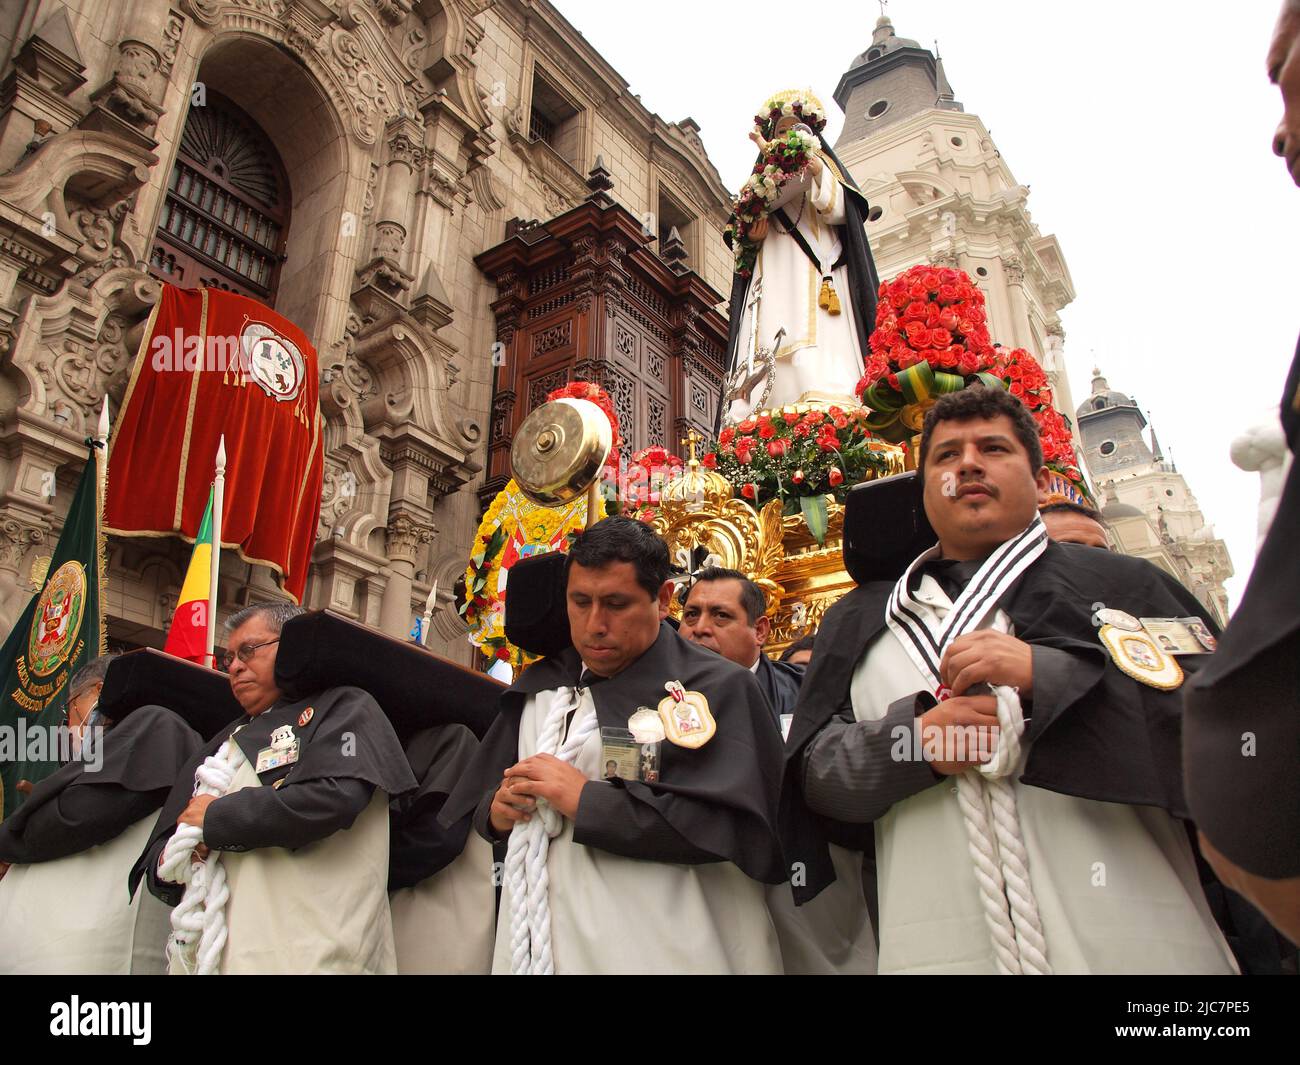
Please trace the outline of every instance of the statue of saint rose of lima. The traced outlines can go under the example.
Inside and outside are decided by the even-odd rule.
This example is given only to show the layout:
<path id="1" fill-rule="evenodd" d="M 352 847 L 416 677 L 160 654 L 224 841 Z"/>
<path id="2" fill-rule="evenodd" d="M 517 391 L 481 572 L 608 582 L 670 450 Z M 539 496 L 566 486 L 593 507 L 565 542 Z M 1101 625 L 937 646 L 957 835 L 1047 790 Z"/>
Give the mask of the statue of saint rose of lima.
<path id="1" fill-rule="evenodd" d="M 730 302 L 728 373 L 747 363 L 752 352 L 770 349 L 777 334 L 783 330 L 775 351 L 775 379 L 769 395 L 763 400 L 762 372 L 751 376 L 752 386 L 722 399 L 725 421 L 732 424 L 750 415 L 760 405 L 769 409 L 795 403 L 855 405 L 854 388 L 863 373 L 868 337 L 874 325 L 878 278 L 865 233 L 867 201 L 821 134 L 826 122 L 823 106 L 809 90 L 790 90 L 767 100 L 751 135 L 762 147 L 802 124 L 819 143 L 803 171 L 786 179 L 766 218 L 756 223 L 749 236 L 759 244 L 751 276 L 736 272 Z M 827 279 L 834 298 L 827 301 Z"/>

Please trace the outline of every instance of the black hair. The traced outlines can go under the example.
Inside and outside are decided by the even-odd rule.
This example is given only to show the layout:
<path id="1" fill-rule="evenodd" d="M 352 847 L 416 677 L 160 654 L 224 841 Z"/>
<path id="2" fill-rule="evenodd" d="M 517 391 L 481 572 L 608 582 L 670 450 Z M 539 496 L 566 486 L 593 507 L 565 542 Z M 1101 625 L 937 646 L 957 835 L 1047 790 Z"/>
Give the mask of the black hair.
<path id="1" fill-rule="evenodd" d="M 1039 509 L 1041 515 L 1064 512 L 1074 513 L 1092 521 L 1105 528 L 1105 523 L 1102 517 L 1096 510 L 1081 504 L 1066 500 L 1062 500 L 1043 505 Z"/>
<path id="2" fill-rule="evenodd" d="M 741 602 L 746 614 L 748 624 L 752 626 L 767 612 L 767 598 L 763 589 L 743 573 L 737 570 L 714 566 L 709 566 L 695 575 L 695 582 L 709 582 L 721 580 L 735 580 L 741 583 Z M 684 607 L 689 597 L 690 587 L 682 588 L 679 596 Z"/>
<path id="3" fill-rule="evenodd" d="M 1028 454 L 1031 475 L 1036 475 L 1045 462 L 1037 424 L 1028 409 L 1016 398 L 1002 388 L 988 388 L 979 383 L 956 392 L 945 394 L 929 409 L 924 418 L 918 466 L 918 479 L 923 481 L 925 464 L 931 440 L 937 425 L 946 421 L 964 422 L 978 419 L 989 420 L 1002 416 L 1009 418 L 1012 423 L 1015 435 Z"/>
<path id="4" fill-rule="evenodd" d="M 612 516 L 598 522 L 586 530 L 572 536 L 565 564 L 566 581 L 572 566 L 576 564 L 586 568 L 600 568 L 616 562 L 628 562 L 635 566 L 637 583 L 653 599 L 658 597 L 660 589 L 669 576 L 670 568 L 667 545 L 646 523 L 623 516 Z"/>
<path id="5" fill-rule="evenodd" d="M 783 651 L 779 658 L 780 662 L 787 662 L 797 653 L 804 650 L 813 650 L 815 639 L 815 634 L 810 634 L 804 636 L 793 642 Z"/>

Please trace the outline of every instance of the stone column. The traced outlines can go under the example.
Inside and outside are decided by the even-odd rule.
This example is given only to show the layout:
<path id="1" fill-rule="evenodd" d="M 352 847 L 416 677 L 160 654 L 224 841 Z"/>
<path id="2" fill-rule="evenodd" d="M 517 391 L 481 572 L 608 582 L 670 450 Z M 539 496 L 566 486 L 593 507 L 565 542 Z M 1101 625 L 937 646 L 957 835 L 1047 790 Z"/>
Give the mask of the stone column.
<path id="1" fill-rule="evenodd" d="M 29 550 L 38 547 L 44 542 L 46 530 L 42 524 L 12 515 L 0 516 L 0 640 L 6 639 L 18 615 L 26 605 L 31 593 L 22 565 Z"/>
<path id="2" fill-rule="evenodd" d="M 1012 347 L 1029 348 L 1031 344 L 1029 325 L 1027 298 L 1024 289 L 1024 266 L 1022 260 L 1017 257 L 1009 257 L 1002 260 L 1003 271 L 1007 281 L 1012 333 Z"/>
<path id="3" fill-rule="evenodd" d="M 386 167 L 382 197 L 375 214 L 375 239 L 370 261 L 357 273 L 364 283 L 375 284 L 392 294 L 404 292 L 410 288 L 413 278 L 401 265 L 407 238 L 410 231 L 415 169 L 423 160 L 423 128 L 411 118 L 400 116 L 390 121 L 387 126 L 388 161 Z"/>
<path id="4" fill-rule="evenodd" d="M 431 523 L 424 523 L 406 512 L 398 511 L 393 514 L 387 528 L 387 551 L 389 563 L 389 575 L 381 603 L 380 627 L 391 636 L 404 639 L 410 632 L 412 604 L 412 592 L 417 560 L 423 548 L 433 540 L 436 530 Z"/>

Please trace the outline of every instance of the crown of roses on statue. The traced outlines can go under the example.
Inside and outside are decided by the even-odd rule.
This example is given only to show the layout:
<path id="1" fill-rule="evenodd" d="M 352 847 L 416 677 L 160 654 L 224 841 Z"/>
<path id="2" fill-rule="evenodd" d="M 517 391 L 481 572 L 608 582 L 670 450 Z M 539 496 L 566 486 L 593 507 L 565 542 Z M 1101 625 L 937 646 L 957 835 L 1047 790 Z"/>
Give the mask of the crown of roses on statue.
<path id="1" fill-rule="evenodd" d="M 794 116 L 819 133 L 825 127 L 827 120 L 825 108 L 818 97 L 808 88 L 798 89 L 788 89 L 774 94 L 766 100 L 754 118 L 755 129 L 766 139 L 772 138 L 778 121 L 787 116 Z"/>

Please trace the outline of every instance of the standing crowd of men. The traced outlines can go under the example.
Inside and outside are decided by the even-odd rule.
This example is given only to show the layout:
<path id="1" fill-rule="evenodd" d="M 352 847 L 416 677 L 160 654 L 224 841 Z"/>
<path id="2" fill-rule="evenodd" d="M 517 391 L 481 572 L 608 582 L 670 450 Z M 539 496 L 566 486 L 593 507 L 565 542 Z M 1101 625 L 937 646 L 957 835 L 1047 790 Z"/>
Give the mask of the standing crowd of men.
<path id="1" fill-rule="evenodd" d="M 770 628 L 764 591 L 737 570 L 705 569 L 682 592 L 680 628 L 667 622 L 676 589 L 666 545 L 642 522 L 609 517 L 575 537 L 564 564 L 570 646 L 531 665 L 504 693 L 482 742 L 459 724 L 428 729 L 403 744 L 371 695 L 347 686 L 290 698 L 277 686 L 277 643 L 298 607 L 256 604 L 232 617 L 223 664 L 244 717 L 206 738 L 165 706 L 139 708 L 119 723 L 95 718 L 104 660 L 74 678 L 69 725 L 104 729 L 94 766 L 77 756 L 33 788 L 0 831 L 0 967 L 16 972 L 901 973 L 1219 973 L 1284 971 L 1300 938 L 1300 645 L 1300 569 L 1290 545 L 1300 527 L 1300 478 L 1294 465 L 1238 614 L 1221 634 L 1187 590 L 1148 562 L 1108 551 L 1104 526 L 1087 508 L 1043 502 L 1048 480 L 1035 421 L 1009 393 L 975 386 L 941 398 L 926 415 L 917 465 L 925 514 L 937 537 L 897 579 L 862 583 L 829 609 L 814 639 L 791 646 L 805 668 L 765 654 Z M 1288 106 L 1274 147 L 1300 182 L 1300 0 L 1286 0 L 1268 64 Z M 1282 420 L 1293 451 L 1300 431 L 1300 351 L 1283 391 Z M 1150 622 L 1181 622 L 1202 644 L 1176 655 L 1151 636 Z"/>

